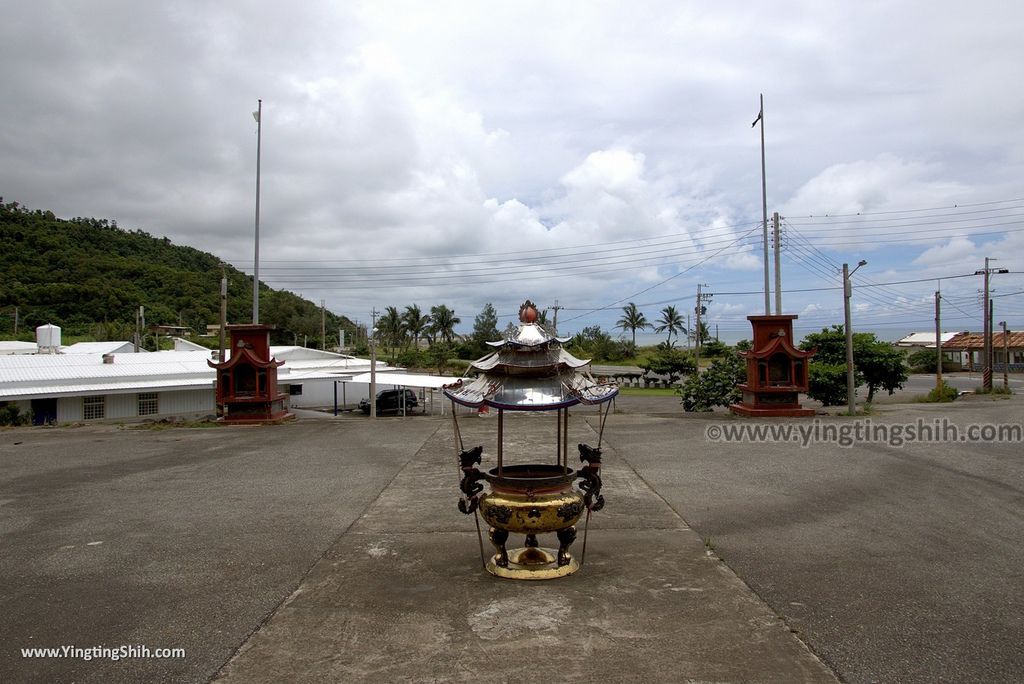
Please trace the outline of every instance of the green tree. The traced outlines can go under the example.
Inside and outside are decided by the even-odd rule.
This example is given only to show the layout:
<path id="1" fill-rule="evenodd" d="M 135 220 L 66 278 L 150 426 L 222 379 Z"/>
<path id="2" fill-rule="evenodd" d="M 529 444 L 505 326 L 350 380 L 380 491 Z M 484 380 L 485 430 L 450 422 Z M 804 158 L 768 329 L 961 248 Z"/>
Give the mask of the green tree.
<path id="1" fill-rule="evenodd" d="M 447 368 L 449 360 L 453 351 L 453 347 L 451 343 L 440 341 L 432 345 L 426 353 L 427 360 L 433 368 L 436 368 L 439 375 L 443 375 Z"/>
<path id="2" fill-rule="evenodd" d="M 711 411 L 716 406 L 726 407 L 738 402 L 743 397 L 738 385 L 746 380 L 746 363 L 739 354 L 728 354 L 721 358 L 714 360 L 708 369 L 702 373 L 693 373 L 678 391 L 685 411 L 690 412 L 702 412 Z"/>
<path id="3" fill-rule="evenodd" d="M 628 305 L 622 308 L 623 314 L 617 323 L 615 327 L 624 330 L 630 330 L 632 333 L 632 342 L 635 347 L 636 341 L 636 331 L 648 328 L 650 325 L 645 316 L 637 307 L 635 303 L 631 302 Z"/>
<path id="4" fill-rule="evenodd" d="M 491 303 L 488 301 L 474 320 L 472 336 L 473 353 L 477 356 L 482 356 L 489 348 L 486 343 L 490 341 L 495 341 L 499 339 L 500 334 L 497 328 L 498 320 L 497 312 Z"/>
<path id="5" fill-rule="evenodd" d="M 454 340 L 455 334 L 454 330 L 455 326 L 461 323 L 461 319 L 456 316 L 453 310 L 443 304 L 431 307 L 431 315 L 430 334 L 435 341 L 439 339 L 447 344 L 451 344 Z"/>
<path id="6" fill-rule="evenodd" d="M 689 334 L 693 337 L 695 342 L 699 333 L 699 339 L 702 346 L 712 339 L 709 329 L 706 323 L 702 321 L 699 325 L 699 330 L 695 329 L 690 331 Z"/>
<path id="7" fill-rule="evenodd" d="M 429 326 L 431 320 L 429 315 L 424 315 L 417 304 L 407 305 L 402 315 L 402 322 L 405 330 L 409 336 L 414 347 L 418 350 L 420 339 Z"/>
<path id="8" fill-rule="evenodd" d="M 117 335 L 118 326 L 128 325 L 133 332 L 135 313 L 144 305 L 148 324 L 185 325 L 204 333 L 206 325 L 218 322 L 221 261 L 216 256 L 138 231 L 125 231 L 112 221 L 88 218 L 58 219 L 50 212 L 30 211 L 16 204 L 0 202 L 0 274 L 0 309 L 19 306 L 21 331 L 49 322 L 61 325 L 67 335 Z M 294 294 L 261 285 L 261 321 L 277 326 L 270 336 L 274 343 L 290 342 L 299 334 L 320 338 L 320 308 Z M 252 278 L 228 265 L 228 323 L 247 322 L 251 315 Z M 351 321 L 327 312 L 326 323 L 329 331 L 351 326 Z"/>
<path id="9" fill-rule="evenodd" d="M 732 353 L 732 351 L 729 346 L 717 340 L 712 339 L 702 344 L 701 351 L 702 356 L 707 357 L 720 357 Z"/>
<path id="10" fill-rule="evenodd" d="M 808 395 L 826 405 L 839 405 L 846 401 L 846 347 L 844 326 L 835 325 L 818 333 L 807 334 L 800 346 L 804 350 L 815 350 L 815 355 L 808 369 L 810 385 Z M 867 403 L 871 402 L 879 388 L 891 394 L 907 381 L 907 371 L 903 361 L 903 354 L 888 343 L 878 340 L 873 333 L 853 333 L 854 377 L 855 387 L 865 383 L 868 388 Z"/>
<path id="11" fill-rule="evenodd" d="M 658 344 L 656 352 L 640 365 L 646 374 L 667 375 L 669 379 L 669 384 L 674 384 L 682 375 L 696 373 L 695 359 L 692 353 L 677 348 L 667 343 Z"/>
<path id="12" fill-rule="evenodd" d="M 885 342 L 877 340 L 873 333 L 854 333 L 854 364 L 861 374 L 868 389 L 867 402 L 871 404 L 877 390 L 884 390 L 891 396 L 897 389 L 901 389 L 908 376 L 902 351 Z"/>
<path id="13" fill-rule="evenodd" d="M 810 398 L 819 401 L 825 406 L 835 406 L 843 404 L 847 401 L 847 382 L 846 363 L 836 364 L 813 361 L 808 368 L 809 388 L 807 394 Z M 861 384 L 859 374 L 855 374 L 855 386 Z"/>
<path id="14" fill-rule="evenodd" d="M 682 315 L 678 312 L 674 306 L 670 305 L 662 309 L 659 317 L 656 322 L 655 332 L 659 332 L 668 331 L 668 343 L 671 344 L 673 334 L 677 335 L 681 332 L 685 334 L 687 332 Z"/>
<path id="15" fill-rule="evenodd" d="M 400 346 L 405 336 L 405 329 L 403 323 L 402 317 L 397 308 L 393 306 L 387 306 L 383 315 L 377 322 L 378 337 L 385 348 L 389 350 L 389 356 L 394 357 L 396 348 Z"/>
<path id="16" fill-rule="evenodd" d="M 569 343 L 569 350 L 577 356 L 590 358 L 595 361 L 620 361 L 635 354 L 635 346 L 629 342 L 622 340 L 613 340 L 609 334 L 601 329 L 598 325 L 587 327 L 575 335 Z"/>

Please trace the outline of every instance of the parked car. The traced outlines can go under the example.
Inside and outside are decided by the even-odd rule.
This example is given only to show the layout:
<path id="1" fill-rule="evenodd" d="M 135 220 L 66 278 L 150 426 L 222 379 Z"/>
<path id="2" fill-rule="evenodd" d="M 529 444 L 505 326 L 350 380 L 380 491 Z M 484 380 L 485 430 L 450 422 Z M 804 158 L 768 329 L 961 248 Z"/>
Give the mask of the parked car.
<path id="1" fill-rule="evenodd" d="M 389 412 L 398 413 L 402 411 L 402 392 L 405 392 L 404 406 L 405 412 L 408 413 L 418 406 L 418 400 L 416 394 L 410 389 L 401 390 L 391 389 L 378 391 L 376 399 L 376 406 L 377 414 L 387 413 Z M 366 415 L 370 415 L 370 403 L 368 399 L 362 399 L 359 403 L 360 410 Z"/>

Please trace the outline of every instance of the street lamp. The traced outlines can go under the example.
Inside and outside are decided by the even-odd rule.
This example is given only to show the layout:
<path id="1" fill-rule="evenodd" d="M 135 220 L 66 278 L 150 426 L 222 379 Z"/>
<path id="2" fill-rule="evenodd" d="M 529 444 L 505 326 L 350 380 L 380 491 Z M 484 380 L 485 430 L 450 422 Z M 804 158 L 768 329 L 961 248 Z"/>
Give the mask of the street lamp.
<path id="1" fill-rule="evenodd" d="M 843 264 L 844 310 L 845 335 L 846 339 L 847 391 L 848 405 L 848 413 L 853 416 L 856 407 L 854 377 L 853 343 L 850 302 L 852 294 L 852 289 L 850 278 L 859 268 L 867 264 L 866 260 L 860 260 L 856 267 L 850 272 L 847 262 Z"/>
<path id="2" fill-rule="evenodd" d="M 259 324 L 259 240 L 260 218 L 260 179 L 261 145 L 262 107 L 262 100 L 258 99 L 258 110 L 253 115 L 257 124 L 257 150 L 256 183 L 255 223 L 254 274 L 252 312 L 252 324 Z"/>
<path id="3" fill-rule="evenodd" d="M 369 343 L 370 349 L 371 361 L 369 398 L 370 406 L 370 417 L 375 419 L 377 415 L 376 400 L 376 369 L 375 338 L 378 330 L 375 326 L 372 330 Z"/>

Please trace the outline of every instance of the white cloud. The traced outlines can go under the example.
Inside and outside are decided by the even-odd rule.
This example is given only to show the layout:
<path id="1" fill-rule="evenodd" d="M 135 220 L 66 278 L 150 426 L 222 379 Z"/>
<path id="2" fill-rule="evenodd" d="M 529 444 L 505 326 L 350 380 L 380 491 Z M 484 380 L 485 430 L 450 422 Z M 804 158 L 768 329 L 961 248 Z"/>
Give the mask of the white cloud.
<path id="1" fill-rule="evenodd" d="M 882 154 L 873 159 L 839 163 L 829 166 L 799 188 L 793 197 L 784 204 L 784 213 L 791 218 L 804 215 L 877 213 L 882 211 L 915 207 L 939 207 L 953 205 L 959 198 L 972 195 L 971 189 L 962 183 L 942 177 L 944 171 L 939 164 L 905 160 L 890 154 Z M 849 228 L 846 232 L 854 236 L 857 228 Z"/>
<path id="2" fill-rule="evenodd" d="M 926 267 L 957 265 L 967 262 L 977 261 L 976 252 L 976 245 L 968 238 L 961 236 L 955 236 L 943 244 L 928 248 L 911 263 L 919 266 Z"/>
<path id="3" fill-rule="evenodd" d="M 554 3 L 479 4 L 466 2 L 281 5 L 254 0 L 241 7 L 187 1 L 166 6 L 114 0 L 89 6 L 40 0 L 13 3 L 0 26 L 0 121 L 0 192 L 8 199 L 68 216 L 93 215 L 206 249 L 247 268 L 252 250 L 256 97 L 264 98 L 262 253 L 268 279 L 277 258 L 322 267 L 416 256 L 439 276 L 458 272 L 444 257 L 455 254 L 521 255 L 488 281 L 417 279 L 423 268 L 403 267 L 409 279 L 373 289 L 338 270 L 333 286 L 298 280 L 293 289 L 358 318 L 373 306 L 445 300 L 457 304 L 468 321 L 485 301 L 549 297 L 579 309 L 606 304 L 656 285 L 649 300 L 692 299 L 695 282 L 738 281 L 735 290 L 759 290 L 761 259 L 757 236 L 739 240 L 761 219 L 759 131 L 750 127 L 764 90 L 769 209 L 779 208 L 795 225 L 797 214 L 880 212 L 1016 198 L 1024 165 L 1024 93 L 1011 88 L 1024 55 L 1021 7 L 966 14 L 942 3 L 923 14 L 915 7 L 782 3 L 766 7 L 605 4 L 583 11 Z M 1009 263 L 1021 250 L 1020 233 L 1003 234 L 979 221 L 952 229 L 938 221 L 930 242 L 890 242 L 931 226 L 866 231 L 862 225 L 807 226 L 800 231 L 838 236 L 838 242 L 812 238 L 833 262 L 855 261 L 871 250 L 871 273 L 907 278 L 907 263 L 929 276 L 997 252 Z M 558 278 L 526 278 L 545 251 L 575 247 Z M 785 275 L 789 287 L 822 286 L 820 275 L 795 269 Z M 797 311 L 833 295 L 810 292 L 786 297 Z M 755 298 L 715 303 L 749 309 Z"/>

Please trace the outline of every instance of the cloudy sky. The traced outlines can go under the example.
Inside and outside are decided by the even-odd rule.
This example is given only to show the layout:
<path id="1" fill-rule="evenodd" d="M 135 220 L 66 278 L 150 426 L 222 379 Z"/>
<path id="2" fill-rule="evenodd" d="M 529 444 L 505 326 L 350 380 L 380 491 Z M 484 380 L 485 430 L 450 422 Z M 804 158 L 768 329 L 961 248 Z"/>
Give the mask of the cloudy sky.
<path id="1" fill-rule="evenodd" d="M 996 276 L 996 319 L 1024 328 L 1024 234 L 1024 5 L 1010 2 L 354 2 L 12 2 L 5 2 L 0 34 L 0 197 L 68 217 L 90 215 L 215 253 L 249 273 L 253 266 L 257 99 L 263 98 L 261 278 L 364 322 L 373 307 L 448 304 L 469 324 L 488 300 L 509 318 L 527 297 L 546 307 L 558 301 L 561 334 L 595 323 L 611 329 L 626 301 L 635 301 L 652 320 L 665 304 L 692 312 L 697 282 L 713 292 L 709 318 L 729 341 L 747 335 L 746 315 L 762 312 L 760 129 L 751 127 L 764 92 L 768 211 L 781 213 L 784 307 L 807 330 L 843 320 L 838 264 L 869 261 L 855 276 L 855 324 L 891 335 L 930 328 L 935 279 L 944 278 L 947 329 L 981 329 L 980 278 L 971 276 L 989 255 L 1013 273 Z"/>

